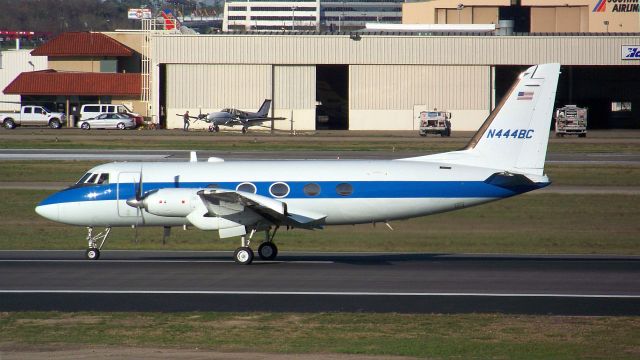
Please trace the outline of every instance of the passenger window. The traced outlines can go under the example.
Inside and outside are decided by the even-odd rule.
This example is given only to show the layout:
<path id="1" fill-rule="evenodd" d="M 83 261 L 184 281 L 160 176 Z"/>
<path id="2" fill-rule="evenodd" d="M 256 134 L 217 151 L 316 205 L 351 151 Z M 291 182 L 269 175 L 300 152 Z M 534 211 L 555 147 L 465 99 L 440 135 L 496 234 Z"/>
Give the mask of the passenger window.
<path id="1" fill-rule="evenodd" d="M 24 112 L 25 114 L 29 114 L 32 113 L 32 108 L 28 107 L 26 108 L 24 108 Z"/>
<path id="2" fill-rule="evenodd" d="M 90 178 L 85 182 L 88 183 L 95 183 L 96 177 L 97 179 L 98 174 L 92 174 Z"/>
<path id="3" fill-rule="evenodd" d="M 242 183 L 237 186 L 236 190 L 239 191 L 247 192 L 252 193 L 256 193 L 256 187 L 254 184 L 246 182 L 247 183 Z"/>
<path id="4" fill-rule="evenodd" d="M 81 177 L 76 183 L 77 184 L 81 184 L 85 182 L 92 174 L 91 173 L 87 173 Z"/>
<path id="5" fill-rule="evenodd" d="M 290 190 L 289 186 L 285 183 L 281 182 L 277 182 L 277 183 L 272 184 L 269 189 L 270 194 L 275 197 L 280 198 L 285 197 L 289 194 Z"/>
<path id="6" fill-rule="evenodd" d="M 341 196 L 348 196 L 352 194 L 353 190 L 353 186 L 347 183 L 341 183 L 336 186 L 336 192 Z"/>
<path id="7" fill-rule="evenodd" d="M 107 112 L 113 113 L 114 111 L 115 113 L 115 107 L 113 106 L 107 106 Z"/>
<path id="8" fill-rule="evenodd" d="M 102 175 L 101 173 L 98 179 L 97 184 L 109 184 L 109 174 L 107 173 L 103 173 Z"/>
<path id="9" fill-rule="evenodd" d="M 310 184 L 306 184 L 303 189 L 304 193 L 308 196 L 316 196 L 320 194 L 320 190 L 321 190 L 319 185 L 315 183 L 308 183 Z"/>
<path id="10" fill-rule="evenodd" d="M 34 113 L 41 114 L 42 114 L 42 109 L 40 108 L 34 108 Z"/>

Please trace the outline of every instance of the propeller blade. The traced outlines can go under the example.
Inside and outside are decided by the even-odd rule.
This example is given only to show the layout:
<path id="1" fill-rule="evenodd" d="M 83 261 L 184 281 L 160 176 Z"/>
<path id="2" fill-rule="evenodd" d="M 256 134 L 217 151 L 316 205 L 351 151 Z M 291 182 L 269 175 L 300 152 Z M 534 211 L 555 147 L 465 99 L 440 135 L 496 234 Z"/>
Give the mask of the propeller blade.
<path id="1" fill-rule="evenodd" d="M 136 191 L 136 200 L 140 201 L 142 198 L 142 189 L 143 179 L 142 166 L 140 170 L 140 175 L 138 185 Z"/>

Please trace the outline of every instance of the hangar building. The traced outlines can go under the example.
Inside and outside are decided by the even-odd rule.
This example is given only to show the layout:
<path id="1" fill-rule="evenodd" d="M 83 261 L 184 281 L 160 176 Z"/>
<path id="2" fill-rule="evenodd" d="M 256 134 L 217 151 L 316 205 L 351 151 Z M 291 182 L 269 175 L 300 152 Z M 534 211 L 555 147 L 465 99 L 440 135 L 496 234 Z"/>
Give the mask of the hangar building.
<path id="1" fill-rule="evenodd" d="M 368 130 L 373 129 L 416 130 L 419 111 L 436 108 L 452 111 L 454 130 L 476 130 L 521 70 L 528 65 L 547 62 L 559 62 L 563 65 L 556 105 L 575 104 L 590 108 L 590 127 L 640 127 L 640 92 L 635 91 L 640 80 L 640 57 L 629 57 L 629 49 L 640 48 L 640 34 L 586 33 L 579 34 L 545 33 L 524 36 L 379 34 L 253 34 L 157 35 L 151 38 L 151 113 L 171 128 L 182 127 L 182 119 L 174 114 L 216 111 L 227 106 L 256 111 L 264 98 L 273 98 L 273 115 L 287 117 L 294 122 L 281 121 L 276 124 L 279 128 L 301 130 L 324 129 Z M 205 125 L 197 122 L 194 127 Z"/>
<path id="2" fill-rule="evenodd" d="M 181 119 L 175 115 L 186 110 L 207 112 L 229 107 L 255 111 L 265 97 L 273 99 L 273 115 L 287 117 L 294 122 L 278 122 L 277 127 L 300 129 L 348 129 L 353 130 L 384 129 L 415 130 L 420 111 L 435 108 L 452 112 L 454 130 L 476 130 L 522 69 L 536 63 L 559 62 L 563 65 L 556 105 L 575 104 L 590 108 L 590 128 L 640 128 L 640 92 L 634 90 L 640 79 L 640 14 L 637 0 L 449 0 L 433 0 L 403 3 L 403 24 L 495 24 L 499 31 L 495 33 L 428 33 L 412 32 L 396 33 L 250 32 L 187 36 L 159 34 L 151 37 L 150 112 L 170 128 L 182 126 Z"/>

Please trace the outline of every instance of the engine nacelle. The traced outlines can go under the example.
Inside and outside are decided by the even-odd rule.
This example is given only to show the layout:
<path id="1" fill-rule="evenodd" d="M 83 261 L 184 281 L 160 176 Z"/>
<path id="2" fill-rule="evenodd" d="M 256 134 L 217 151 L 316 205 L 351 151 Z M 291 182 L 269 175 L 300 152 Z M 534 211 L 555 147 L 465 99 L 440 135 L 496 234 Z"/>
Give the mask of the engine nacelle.
<path id="1" fill-rule="evenodd" d="M 185 217 L 195 209 L 198 204 L 203 202 L 197 194 L 199 189 L 168 188 L 164 189 L 160 189 L 146 196 L 142 202 L 144 209 L 151 214 L 159 216 L 174 217 Z"/>

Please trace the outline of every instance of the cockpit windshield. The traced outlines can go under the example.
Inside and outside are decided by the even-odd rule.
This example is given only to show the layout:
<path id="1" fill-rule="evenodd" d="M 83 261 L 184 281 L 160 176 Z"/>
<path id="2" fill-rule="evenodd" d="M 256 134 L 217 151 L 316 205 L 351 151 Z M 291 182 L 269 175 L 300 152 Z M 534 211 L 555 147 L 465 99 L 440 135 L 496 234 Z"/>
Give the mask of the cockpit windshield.
<path id="1" fill-rule="evenodd" d="M 74 187 L 82 186 L 86 186 L 96 184 L 100 184 L 104 185 L 109 184 L 109 173 L 87 173 L 81 177 L 76 183 Z"/>
<path id="2" fill-rule="evenodd" d="M 93 174 L 91 173 L 85 173 L 76 183 L 76 185 L 79 185 L 85 183 L 85 181 Z"/>

